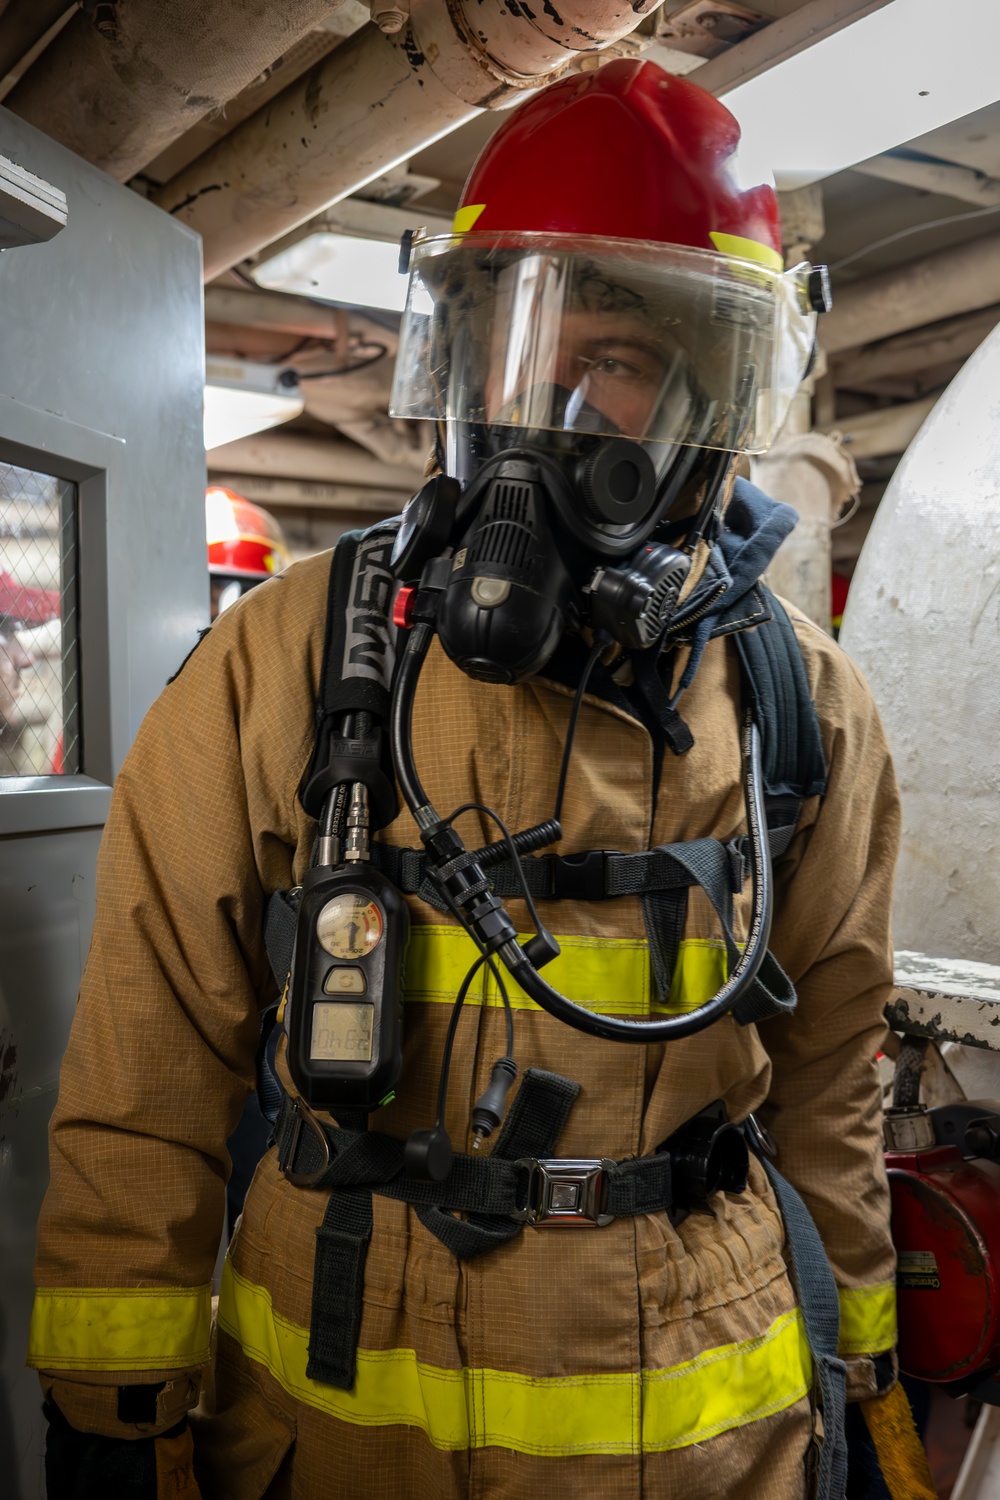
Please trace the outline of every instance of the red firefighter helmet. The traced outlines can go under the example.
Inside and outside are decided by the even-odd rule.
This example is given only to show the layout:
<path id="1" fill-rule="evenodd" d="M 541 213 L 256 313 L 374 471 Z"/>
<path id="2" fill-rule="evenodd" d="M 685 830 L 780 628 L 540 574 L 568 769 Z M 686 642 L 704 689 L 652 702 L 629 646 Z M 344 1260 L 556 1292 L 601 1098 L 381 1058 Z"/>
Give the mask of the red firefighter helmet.
<path id="1" fill-rule="evenodd" d="M 210 486 L 206 492 L 206 520 L 209 572 L 212 578 L 213 617 L 250 588 L 279 572 L 290 563 L 291 557 L 280 526 L 268 512 L 230 489 L 222 486 Z"/>
<path id="2" fill-rule="evenodd" d="M 777 197 L 770 177 L 758 172 L 756 181 L 744 182 L 738 121 L 718 99 L 686 79 L 669 74 L 652 62 L 615 60 L 593 72 L 559 81 L 520 106 L 486 144 L 467 180 L 456 219 L 456 230 L 511 231 L 596 236 L 611 239 L 657 242 L 743 256 L 780 270 L 782 265 Z"/>
<path id="3" fill-rule="evenodd" d="M 0 572 L 0 619 L 10 619 L 21 627 L 32 628 L 60 618 L 60 596 L 58 590 L 24 585 L 8 573 Z"/>
<path id="4" fill-rule="evenodd" d="M 730 451 L 760 451 L 773 439 L 806 366 L 816 326 L 808 295 L 808 266 L 783 273 L 777 199 L 768 175 L 751 167 L 733 114 L 711 94 L 649 62 L 615 60 L 596 71 L 557 82 L 520 106 L 491 138 L 469 175 L 451 235 L 414 242 L 391 413 L 476 426 L 622 435 L 642 441 L 660 470 L 679 443 Z"/>

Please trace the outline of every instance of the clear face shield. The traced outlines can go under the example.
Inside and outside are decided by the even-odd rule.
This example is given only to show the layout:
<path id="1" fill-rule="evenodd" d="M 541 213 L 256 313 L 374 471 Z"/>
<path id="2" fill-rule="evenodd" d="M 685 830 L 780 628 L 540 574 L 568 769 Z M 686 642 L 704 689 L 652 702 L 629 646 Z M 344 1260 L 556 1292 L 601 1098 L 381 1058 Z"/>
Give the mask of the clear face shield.
<path id="1" fill-rule="evenodd" d="M 808 265 L 785 273 L 751 261 L 659 244 L 565 236 L 472 234 L 426 240 L 414 246 L 390 414 L 445 423 L 457 458 L 465 446 L 550 442 L 564 450 L 567 437 L 625 437 L 642 445 L 662 478 L 683 446 L 731 452 L 762 452 L 772 443 L 809 361 L 816 323 L 807 298 Z"/>

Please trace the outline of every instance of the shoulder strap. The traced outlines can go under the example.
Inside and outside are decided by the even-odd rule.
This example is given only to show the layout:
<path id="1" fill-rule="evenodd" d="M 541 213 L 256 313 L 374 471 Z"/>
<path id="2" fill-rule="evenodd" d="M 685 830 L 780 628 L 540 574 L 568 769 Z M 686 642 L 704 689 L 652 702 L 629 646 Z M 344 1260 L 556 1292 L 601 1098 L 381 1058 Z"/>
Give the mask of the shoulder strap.
<path id="1" fill-rule="evenodd" d="M 826 793 L 827 773 L 819 722 L 806 675 L 801 648 L 785 609 L 771 591 L 760 583 L 771 616 L 754 627 L 737 631 L 734 636 L 755 717 L 761 734 L 764 760 L 765 805 L 772 855 L 782 854 L 793 836 L 804 799 Z"/>
<path id="2" fill-rule="evenodd" d="M 388 719 L 395 654 L 395 633 L 389 615 L 393 584 L 389 561 L 399 520 L 395 517 L 364 530 L 345 533 L 337 543 L 331 564 L 322 664 L 316 710 L 316 731 L 313 753 L 300 785 L 299 797 L 306 812 L 318 818 L 326 793 L 344 777 L 339 760 L 347 752 L 353 761 L 351 780 L 363 779 L 357 771 L 366 758 L 374 762 L 371 789 L 378 799 L 380 784 L 387 777 L 391 789 L 392 776 L 387 747 L 378 729 L 367 747 L 337 739 L 335 731 L 338 718 L 346 712 L 367 712 L 379 727 Z M 395 817 L 395 806 L 389 816 L 379 816 L 380 826 Z"/>

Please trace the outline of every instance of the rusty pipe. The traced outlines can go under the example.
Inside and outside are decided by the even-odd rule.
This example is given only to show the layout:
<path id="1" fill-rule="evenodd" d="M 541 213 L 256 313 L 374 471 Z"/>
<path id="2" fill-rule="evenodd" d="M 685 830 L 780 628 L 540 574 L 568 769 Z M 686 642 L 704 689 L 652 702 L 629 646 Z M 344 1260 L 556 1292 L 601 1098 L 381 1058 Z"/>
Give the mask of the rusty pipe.
<path id="1" fill-rule="evenodd" d="M 367 26 L 276 97 L 161 189 L 154 201 L 203 236 L 206 280 L 244 259 L 487 108 L 505 108 L 552 79 L 583 53 L 603 50 L 632 31 L 663 0 L 575 0 L 559 7 L 559 21 L 493 0 L 414 0 L 408 25 L 392 37 Z"/>

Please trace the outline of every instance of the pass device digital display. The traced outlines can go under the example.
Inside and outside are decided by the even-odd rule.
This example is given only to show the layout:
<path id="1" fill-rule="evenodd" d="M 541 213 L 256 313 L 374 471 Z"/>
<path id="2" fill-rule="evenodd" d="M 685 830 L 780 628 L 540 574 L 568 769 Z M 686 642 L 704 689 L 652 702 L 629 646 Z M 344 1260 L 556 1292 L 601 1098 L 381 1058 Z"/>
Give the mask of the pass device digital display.
<path id="1" fill-rule="evenodd" d="M 310 1056 L 313 1061 L 341 1061 L 370 1062 L 372 1058 L 374 1006 L 368 1003 L 318 1002 L 313 1005 Z"/>

